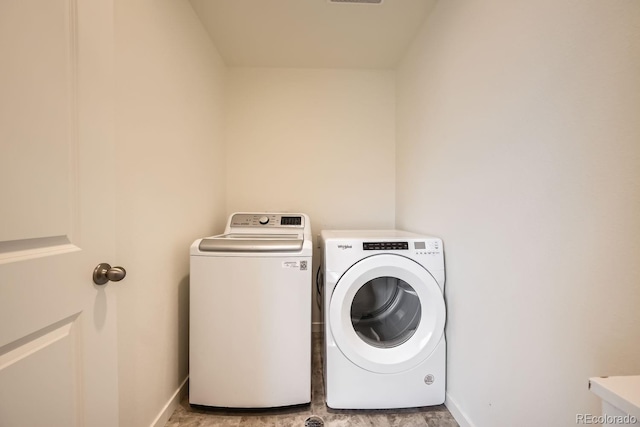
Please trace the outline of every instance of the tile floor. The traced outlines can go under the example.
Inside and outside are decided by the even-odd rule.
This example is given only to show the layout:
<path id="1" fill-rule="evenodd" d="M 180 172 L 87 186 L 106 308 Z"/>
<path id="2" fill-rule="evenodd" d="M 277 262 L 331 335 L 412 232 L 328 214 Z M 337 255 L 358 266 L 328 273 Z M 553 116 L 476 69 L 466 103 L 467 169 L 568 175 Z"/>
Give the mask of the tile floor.
<path id="1" fill-rule="evenodd" d="M 214 426 L 229 427 L 245 427 L 249 426 L 264 427 L 303 427 L 307 419 L 312 416 L 320 417 L 326 427 L 406 427 L 420 426 L 427 427 L 458 427 L 458 424 L 444 405 L 432 407 L 390 410 L 335 410 L 327 408 L 324 399 L 324 386 L 322 376 L 322 342 L 320 333 L 314 333 L 313 342 L 313 355 L 312 400 L 311 404 L 281 409 L 259 410 L 227 410 L 196 406 L 190 406 L 186 395 L 164 427 L 210 427 Z"/>

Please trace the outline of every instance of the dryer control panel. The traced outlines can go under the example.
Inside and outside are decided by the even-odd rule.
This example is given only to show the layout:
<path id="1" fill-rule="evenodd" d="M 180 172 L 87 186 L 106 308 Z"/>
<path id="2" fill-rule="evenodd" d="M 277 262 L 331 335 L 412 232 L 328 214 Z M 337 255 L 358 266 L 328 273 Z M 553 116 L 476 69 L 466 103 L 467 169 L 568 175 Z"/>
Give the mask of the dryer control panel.
<path id="1" fill-rule="evenodd" d="M 429 240 L 425 241 L 414 241 L 414 247 L 416 255 L 439 255 L 441 247 L 439 240 Z"/>
<path id="2" fill-rule="evenodd" d="M 273 214 L 266 213 L 262 214 L 234 214 L 230 222 L 231 227 L 273 227 L 300 228 L 304 228 L 304 216 L 293 214 L 289 215 L 281 214 Z"/>
<path id="3" fill-rule="evenodd" d="M 383 242 L 363 242 L 363 250 L 367 251 L 368 250 L 408 250 L 409 248 L 408 242 L 405 241 L 401 242 L 397 242 L 385 241 Z"/>
<path id="4" fill-rule="evenodd" d="M 440 253 L 440 242 L 437 240 L 428 240 L 426 241 L 414 241 L 410 242 L 404 241 L 389 241 L 367 242 L 362 243 L 364 251 L 394 251 L 413 250 L 416 255 L 435 255 Z"/>

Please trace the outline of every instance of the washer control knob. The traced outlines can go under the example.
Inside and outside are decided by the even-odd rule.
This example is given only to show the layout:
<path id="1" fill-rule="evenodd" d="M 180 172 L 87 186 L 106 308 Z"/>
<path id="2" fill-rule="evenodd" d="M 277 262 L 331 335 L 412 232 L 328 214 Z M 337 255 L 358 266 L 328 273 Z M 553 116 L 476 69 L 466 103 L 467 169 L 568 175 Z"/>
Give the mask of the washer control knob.
<path id="1" fill-rule="evenodd" d="M 259 219 L 259 223 L 263 225 L 267 225 L 265 224 L 269 223 L 269 218 L 267 216 L 263 216 Z"/>

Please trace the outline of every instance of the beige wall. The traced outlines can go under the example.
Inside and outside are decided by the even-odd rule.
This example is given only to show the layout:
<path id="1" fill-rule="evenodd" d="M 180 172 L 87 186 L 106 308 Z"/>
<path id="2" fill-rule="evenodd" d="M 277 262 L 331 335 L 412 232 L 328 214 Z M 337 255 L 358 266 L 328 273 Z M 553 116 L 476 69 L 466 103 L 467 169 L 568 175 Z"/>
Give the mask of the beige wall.
<path id="1" fill-rule="evenodd" d="M 117 215 L 116 219 L 118 262 L 128 269 L 127 279 L 111 286 L 118 286 L 120 427 L 150 426 L 188 374 L 188 299 L 189 245 L 198 237 L 218 230 L 225 221 L 224 150 L 222 136 L 223 90 L 226 68 L 188 2 L 168 0 L 116 1 L 116 58 L 117 80 L 116 142 Z"/>
<path id="2" fill-rule="evenodd" d="M 229 69 L 227 116 L 227 212 L 242 211 L 295 211 L 309 214 L 315 236 L 323 229 L 358 228 L 394 228 L 395 181 L 395 98 L 394 75 L 393 71 L 363 70 L 276 69 Z M 314 321 L 319 321 L 318 313 L 314 311 Z"/>
<path id="3" fill-rule="evenodd" d="M 504 0 L 470 2 L 454 0 L 439 2 L 397 72 L 397 227 L 436 234 L 444 239 L 447 265 L 448 333 L 448 407 L 467 418 L 462 426 L 573 426 L 579 413 L 599 414 L 599 401 L 586 389 L 589 376 L 633 374 L 640 372 L 640 309 L 640 175 L 638 167 L 640 158 L 640 3 L 634 0 L 513 2 Z"/>

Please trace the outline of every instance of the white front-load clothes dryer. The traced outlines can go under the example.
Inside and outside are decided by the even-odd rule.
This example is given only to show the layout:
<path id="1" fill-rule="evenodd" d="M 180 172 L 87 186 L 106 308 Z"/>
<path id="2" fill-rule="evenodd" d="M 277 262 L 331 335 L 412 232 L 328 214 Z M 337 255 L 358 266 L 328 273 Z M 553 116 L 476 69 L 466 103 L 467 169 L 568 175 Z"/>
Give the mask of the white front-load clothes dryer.
<path id="1" fill-rule="evenodd" d="M 445 399 L 446 348 L 444 331 L 446 316 L 444 289 L 445 272 L 442 240 L 397 230 L 360 231 L 322 231 L 324 287 L 323 312 L 325 327 L 324 374 L 327 406 L 337 409 L 380 409 L 428 406 L 442 404 Z"/>

